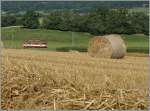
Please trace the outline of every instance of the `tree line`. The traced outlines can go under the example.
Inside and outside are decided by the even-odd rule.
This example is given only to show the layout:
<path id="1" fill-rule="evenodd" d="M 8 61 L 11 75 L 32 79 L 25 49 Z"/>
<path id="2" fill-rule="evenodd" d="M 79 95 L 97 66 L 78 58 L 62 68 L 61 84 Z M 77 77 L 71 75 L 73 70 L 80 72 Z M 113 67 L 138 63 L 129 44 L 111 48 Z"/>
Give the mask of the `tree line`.
<path id="1" fill-rule="evenodd" d="M 112 9 L 101 7 L 102 8 L 97 8 L 96 10 L 86 13 L 80 13 L 72 11 L 56 11 L 52 12 L 47 15 L 42 14 L 32 11 L 28 11 L 23 15 L 22 16 L 8 15 L 2 16 L 2 27 L 14 25 L 21 25 L 25 28 L 37 29 L 38 28 L 49 29 L 65 31 L 67 31 L 88 32 L 95 35 L 112 34 L 110 33 L 121 34 L 128 34 L 143 33 L 147 35 L 149 34 L 149 15 L 146 14 L 141 12 L 130 12 L 129 13 L 127 9 Z"/>

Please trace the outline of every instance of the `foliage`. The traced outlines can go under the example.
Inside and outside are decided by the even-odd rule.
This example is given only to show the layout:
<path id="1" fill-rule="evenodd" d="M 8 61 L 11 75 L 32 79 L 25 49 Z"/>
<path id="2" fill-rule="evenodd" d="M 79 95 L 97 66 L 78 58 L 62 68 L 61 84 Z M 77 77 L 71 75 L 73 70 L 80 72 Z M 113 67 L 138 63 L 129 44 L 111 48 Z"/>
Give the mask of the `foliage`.
<path id="1" fill-rule="evenodd" d="M 22 19 L 22 25 L 26 28 L 31 28 L 32 29 L 40 27 L 39 26 L 38 13 L 31 11 L 27 11 L 29 12 L 26 12 Z"/>
<path id="2" fill-rule="evenodd" d="M 149 19 L 148 21 L 149 16 L 144 13 L 140 12 L 141 13 L 129 13 L 127 9 L 119 9 L 111 10 L 107 8 L 104 7 L 100 8 L 99 8 L 96 10 L 87 14 L 84 13 L 84 14 L 72 12 L 54 12 L 50 14 L 49 15 L 45 21 L 44 24 L 47 24 L 43 27 L 49 29 L 54 29 L 66 31 L 70 31 L 89 32 L 95 35 L 100 35 L 113 33 L 120 34 L 126 34 L 143 33 L 148 35 L 148 25 Z"/>
<path id="3" fill-rule="evenodd" d="M 28 11 L 23 15 L 21 24 L 19 20 L 20 25 L 22 25 L 26 28 L 36 29 L 37 28 L 51 29 L 56 30 L 67 31 L 84 32 L 88 32 L 92 34 L 96 35 L 113 34 L 111 33 L 118 34 L 131 34 L 142 33 L 148 35 L 149 33 L 149 25 L 148 27 L 149 21 L 149 15 L 146 14 L 142 12 L 130 12 L 126 9 L 123 8 L 119 9 L 110 9 L 106 7 L 100 7 L 102 8 L 97 8 L 97 9 L 91 12 L 87 13 L 79 13 L 72 11 L 56 11 L 52 12 L 47 15 L 43 15 L 33 11 Z M 8 20 L 10 19 L 8 15 L 8 17 L 2 19 L 2 25 L 5 21 L 11 22 L 11 23 L 8 23 L 6 22 L 7 26 L 10 25 L 12 25 L 12 20 Z M 15 19 L 16 21 L 18 20 L 16 19 Z"/>
<path id="4" fill-rule="evenodd" d="M 12 15 L 7 15 L 9 16 L 2 16 L 1 18 L 2 24 L 1 25 L 2 27 L 11 26 L 17 25 L 17 18 L 16 17 Z"/>

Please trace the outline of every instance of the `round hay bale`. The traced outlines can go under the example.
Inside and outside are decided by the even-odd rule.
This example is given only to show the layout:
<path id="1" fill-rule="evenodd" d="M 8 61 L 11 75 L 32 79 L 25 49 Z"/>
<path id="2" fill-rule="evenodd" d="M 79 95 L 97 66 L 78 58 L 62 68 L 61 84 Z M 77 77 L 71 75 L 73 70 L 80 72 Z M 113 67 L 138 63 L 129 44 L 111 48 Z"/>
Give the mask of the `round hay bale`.
<path id="1" fill-rule="evenodd" d="M 69 50 L 70 53 L 76 53 L 76 54 L 80 52 L 76 50 Z"/>
<path id="2" fill-rule="evenodd" d="M 88 50 L 89 55 L 93 57 L 97 57 L 112 58 L 123 58 L 125 56 L 126 52 L 126 46 L 122 38 L 121 37 L 121 36 L 114 34 L 110 35 L 100 36 L 94 37 L 94 38 L 90 40 Z"/>

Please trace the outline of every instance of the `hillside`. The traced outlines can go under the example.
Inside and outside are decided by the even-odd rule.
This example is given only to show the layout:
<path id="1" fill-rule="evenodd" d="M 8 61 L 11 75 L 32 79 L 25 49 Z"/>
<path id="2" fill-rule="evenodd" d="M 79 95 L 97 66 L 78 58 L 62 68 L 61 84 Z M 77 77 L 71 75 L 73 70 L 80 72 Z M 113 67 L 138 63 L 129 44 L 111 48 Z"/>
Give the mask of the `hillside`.
<path id="1" fill-rule="evenodd" d="M 24 40 L 32 39 L 36 39 L 45 40 L 48 42 L 48 49 L 45 50 L 66 51 L 69 51 L 70 49 L 75 50 L 83 51 L 87 51 L 88 44 L 89 40 L 94 36 L 88 33 L 76 32 L 74 32 L 72 33 L 68 31 L 49 30 L 43 29 L 25 29 L 18 27 L 10 27 L 8 28 L 2 28 L 2 40 L 4 44 L 4 47 L 9 48 L 22 48 L 22 44 Z M 133 35 L 122 35 L 122 36 L 125 41 L 128 48 L 128 52 L 144 52 L 148 53 L 149 47 L 149 40 L 148 36 L 137 34 Z M 72 35 L 73 37 L 73 43 L 74 45 L 72 47 Z M 42 49 L 44 50 L 46 49 Z"/>
<path id="2" fill-rule="evenodd" d="M 81 12 L 86 12 L 90 10 L 95 9 L 97 7 L 105 6 L 113 8 L 131 8 L 148 7 L 149 4 L 148 1 L 37 1 L 24 1 L 20 2 L 16 1 L 2 1 L 2 12 L 21 12 L 29 10 L 44 11 L 61 10 L 65 10 L 72 9 Z"/>

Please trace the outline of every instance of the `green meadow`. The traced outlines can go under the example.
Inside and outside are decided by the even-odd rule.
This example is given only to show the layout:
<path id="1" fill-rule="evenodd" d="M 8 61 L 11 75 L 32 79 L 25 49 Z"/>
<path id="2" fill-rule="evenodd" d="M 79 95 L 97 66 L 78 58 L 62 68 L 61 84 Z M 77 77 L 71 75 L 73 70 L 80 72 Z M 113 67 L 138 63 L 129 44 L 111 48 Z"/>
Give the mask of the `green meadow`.
<path id="1" fill-rule="evenodd" d="M 2 35 L 2 41 L 5 48 L 23 48 L 22 45 L 25 40 L 35 40 L 33 39 L 43 40 L 47 41 L 48 45 L 48 48 L 46 49 L 39 49 L 41 50 L 45 50 L 62 51 L 77 50 L 83 52 L 87 51 L 88 43 L 91 38 L 95 36 L 88 33 L 82 32 L 59 31 L 57 30 L 36 29 L 26 29 L 18 27 L 9 27 L 7 28 L 3 28 L 1 29 Z M 141 52 L 148 53 L 149 51 L 149 37 L 145 35 L 139 34 L 136 34 L 132 35 L 121 35 L 125 42 L 127 46 L 127 51 L 130 52 Z"/>

